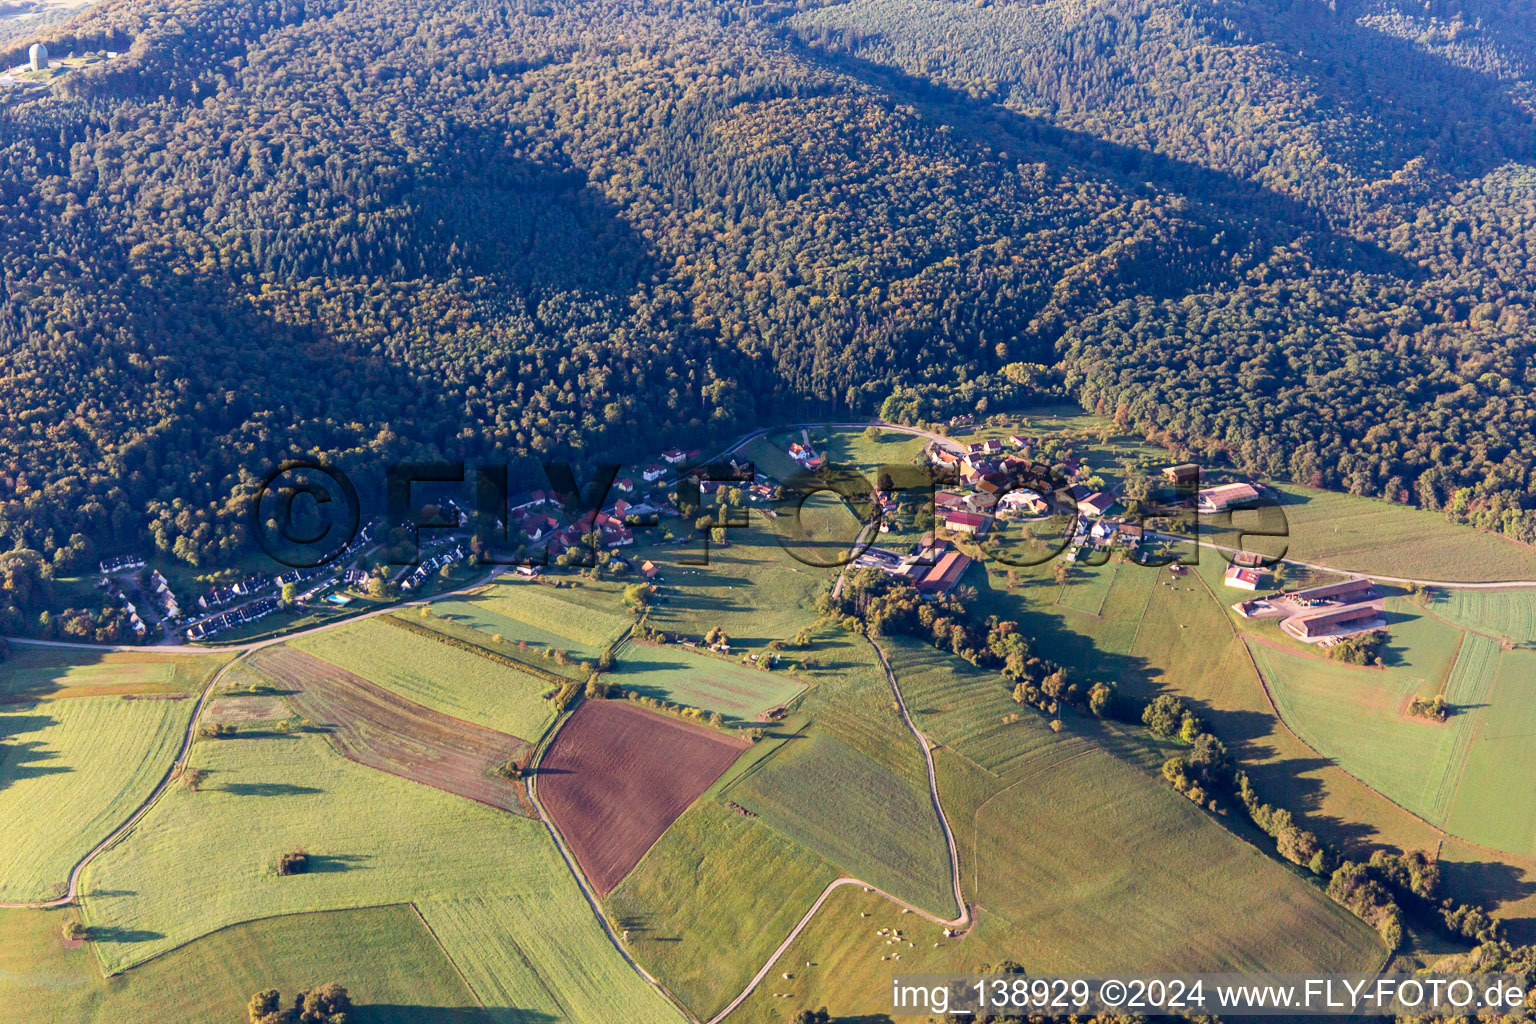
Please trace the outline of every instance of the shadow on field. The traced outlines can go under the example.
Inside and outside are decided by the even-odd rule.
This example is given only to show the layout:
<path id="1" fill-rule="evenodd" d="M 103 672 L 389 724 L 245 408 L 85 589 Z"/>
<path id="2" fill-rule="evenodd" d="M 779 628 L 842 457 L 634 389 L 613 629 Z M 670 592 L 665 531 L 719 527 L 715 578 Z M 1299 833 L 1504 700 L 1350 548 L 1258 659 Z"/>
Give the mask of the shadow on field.
<path id="1" fill-rule="evenodd" d="M 14 697 L 6 702 L 7 713 L 0 717 L 0 743 L 5 744 L 7 771 L 0 778 L 0 790 L 22 779 L 72 772 L 74 768 L 64 764 L 49 763 L 59 756 L 38 740 L 15 739 L 23 733 L 41 732 L 57 721 L 50 715 L 31 712 L 30 706 L 25 713 L 8 709 L 20 704 L 36 705 L 34 700 L 29 697 Z"/>
<path id="2" fill-rule="evenodd" d="M 369 1003 L 356 1005 L 361 1024 L 375 1021 L 406 1022 L 413 1024 L 486 1024 L 492 1020 L 514 1019 L 524 1024 L 553 1024 L 561 1018 L 538 1011 L 513 1007 L 442 1007 L 396 1004 Z"/>
<path id="3" fill-rule="evenodd" d="M 1536 886 L 1520 868 L 1506 863 L 1482 861 L 1448 861 L 1442 866 L 1450 886 L 1459 892 L 1473 891 L 1480 894 L 1482 903 L 1491 907 L 1518 902 L 1536 894 Z M 1510 941 L 1521 944 L 1536 941 L 1536 917 L 1505 917 L 1503 924 L 1506 935 Z"/>
<path id="4" fill-rule="evenodd" d="M 1337 766 L 1333 760 L 1322 756 L 1279 758 L 1273 737 L 1286 728 L 1274 714 L 1253 710 L 1219 709 L 1202 700 L 1180 694 L 1180 699 L 1205 721 L 1247 771 L 1261 799 L 1302 817 L 1304 827 L 1351 852 L 1384 843 L 1376 827 L 1324 813 L 1324 781 L 1317 777 L 1321 770 Z M 1021 608 L 1018 603 L 1006 600 L 1007 591 L 993 587 L 991 577 L 975 574 L 980 609 L 1018 620 L 1023 633 L 1032 637 L 1034 648 L 1065 667 L 1071 680 L 1112 680 L 1127 702 L 1145 702 L 1163 693 L 1177 692 L 1178 680 L 1164 678 L 1161 670 L 1141 657 L 1103 650 L 1090 635 L 1073 630 L 1062 612 Z M 1146 753 L 1137 754 L 1129 743 L 1119 750 L 1120 756 L 1145 762 Z M 1055 586 L 1052 580 L 1040 580 L 1035 586 Z"/>
<path id="5" fill-rule="evenodd" d="M 372 859 L 370 855 L 316 855 L 312 854 L 308 856 L 307 866 L 304 873 L 308 874 L 327 873 L 336 873 L 354 870 L 364 866 L 364 862 Z"/>
<path id="6" fill-rule="evenodd" d="M 322 793 L 323 790 L 313 787 L 284 783 L 232 783 L 221 785 L 220 790 L 237 796 L 275 797 L 282 796 L 309 795 Z"/>
<path id="7" fill-rule="evenodd" d="M 134 929 L 111 926 L 93 926 L 88 929 L 88 939 L 93 942 L 122 943 L 135 943 L 156 940 L 164 938 L 162 933 L 146 929 Z"/>

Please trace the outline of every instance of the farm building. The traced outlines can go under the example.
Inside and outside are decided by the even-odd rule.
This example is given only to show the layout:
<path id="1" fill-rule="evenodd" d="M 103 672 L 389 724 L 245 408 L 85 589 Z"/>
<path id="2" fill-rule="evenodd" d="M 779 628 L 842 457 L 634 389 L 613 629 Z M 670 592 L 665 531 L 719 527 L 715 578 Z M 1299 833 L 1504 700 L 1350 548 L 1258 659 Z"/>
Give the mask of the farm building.
<path id="1" fill-rule="evenodd" d="M 1261 571 L 1253 568 L 1247 568 L 1232 564 L 1226 571 L 1224 575 L 1224 585 L 1230 587 L 1252 591 L 1256 590 L 1262 581 L 1265 574 Z"/>
<path id="2" fill-rule="evenodd" d="M 944 526 L 948 529 L 956 533 L 979 536 L 985 534 L 992 521 L 992 517 L 972 512 L 954 511 L 946 511 L 942 515 Z"/>
<path id="3" fill-rule="evenodd" d="M 1200 511 L 1210 513 L 1220 512 L 1234 507 L 1257 502 L 1260 497 L 1258 490 L 1248 483 L 1233 483 L 1200 490 L 1197 496 L 1197 504 Z"/>
<path id="4" fill-rule="evenodd" d="M 1080 510 L 1089 514 L 1097 516 L 1103 515 L 1115 506 L 1116 500 L 1113 495 L 1106 492 L 1096 492 L 1082 499 L 1078 504 Z"/>
<path id="5" fill-rule="evenodd" d="M 1289 618 L 1282 624 L 1282 628 L 1300 640 L 1312 640 L 1370 630 L 1386 625 L 1380 611 L 1372 605 L 1358 605 Z"/>
<path id="6" fill-rule="evenodd" d="M 1164 468 L 1162 474 L 1166 480 L 1175 484 L 1199 483 L 1200 475 L 1200 468 L 1198 464 L 1192 463 L 1185 463 Z"/>
<path id="7" fill-rule="evenodd" d="M 1328 601 L 1349 603 L 1367 600 L 1375 595 L 1374 585 L 1368 577 L 1355 577 L 1342 582 L 1315 587 L 1295 592 L 1291 597 L 1298 601 Z"/>
<path id="8" fill-rule="evenodd" d="M 943 556 L 916 585 L 916 589 L 925 596 L 940 596 L 951 593 L 972 561 L 969 557 L 957 551 L 951 551 Z"/>

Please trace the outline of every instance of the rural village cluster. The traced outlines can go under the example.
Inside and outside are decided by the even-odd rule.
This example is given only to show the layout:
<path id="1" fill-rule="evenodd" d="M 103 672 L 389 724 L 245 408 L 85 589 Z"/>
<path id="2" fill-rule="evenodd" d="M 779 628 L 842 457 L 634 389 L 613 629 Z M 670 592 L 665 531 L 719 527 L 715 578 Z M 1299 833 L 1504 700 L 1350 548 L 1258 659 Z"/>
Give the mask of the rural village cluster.
<path id="1" fill-rule="evenodd" d="M 902 578 L 927 598 L 953 593 L 975 558 L 998 553 L 986 543 L 1008 527 L 1066 520 L 1073 524 L 1058 549 L 1045 556 L 1088 562 L 1118 547 L 1144 565 L 1166 564 L 1182 537 L 1143 526 L 1148 515 L 1190 518 L 1252 508 L 1265 500 L 1260 487 L 1244 481 L 1201 487 L 1201 466 L 1191 463 L 1168 466 L 1161 472 L 1171 498 L 1140 502 L 1132 515 L 1121 496 L 1076 482 L 1086 475 L 1079 459 L 1067 458 L 1052 468 L 1049 480 L 1031 458 L 1039 439 L 1016 435 L 967 443 L 932 439 L 922 455 L 946 487 L 927 486 L 935 526 L 903 551 L 868 542 L 869 528 L 847 539 L 846 560 Z M 147 571 L 143 556 L 126 555 L 102 561 L 100 585 L 128 611 L 132 628 L 143 638 L 156 631 L 167 642 L 208 640 L 288 608 L 327 604 L 340 611 L 360 596 L 385 587 L 402 594 L 421 594 L 432 580 L 480 554 L 470 531 L 471 516 L 459 502 L 445 497 L 435 507 L 434 536 L 421 542 L 415 562 L 369 573 L 361 563 L 378 549 L 371 523 L 314 568 L 292 568 L 210 588 L 185 607 L 159 570 Z M 729 460 L 729 479 L 710 479 L 697 467 L 702 451 L 673 448 L 615 478 L 601 507 L 579 511 L 552 489 L 527 490 L 507 498 L 508 519 L 495 525 L 521 543 L 515 573 L 532 577 L 550 560 L 580 566 L 600 549 L 612 568 L 635 571 L 655 585 L 662 581 L 659 567 L 647 559 L 632 567 L 620 551 L 634 543 L 636 529 L 683 517 L 688 504 L 678 488 L 684 482 L 723 508 L 757 506 L 769 521 L 783 519 L 786 482 L 756 471 L 746 460 Z M 1290 592 L 1275 590 L 1257 597 L 1270 575 L 1263 556 L 1238 550 L 1223 578 L 1226 586 L 1257 594 L 1232 606 L 1245 617 L 1279 619 L 1281 628 L 1300 641 L 1326 645 L 1386 626 L 1383 595 L 1363 576 Z M 804 500 L 807 480 L 828 466 L 804 430 L 783 451 L 808 476 L 790 483 Z M 867 495 L 882 535 L 902 505 L 895 486 Z M 681 528 L 672 542 L 685 544 L 689 531 Z M 1177 577 L 1187 570 L 1175 562 L 1170 571 Z M 720 525 L 735 525 L 729 516 L 718 517 Z"/>

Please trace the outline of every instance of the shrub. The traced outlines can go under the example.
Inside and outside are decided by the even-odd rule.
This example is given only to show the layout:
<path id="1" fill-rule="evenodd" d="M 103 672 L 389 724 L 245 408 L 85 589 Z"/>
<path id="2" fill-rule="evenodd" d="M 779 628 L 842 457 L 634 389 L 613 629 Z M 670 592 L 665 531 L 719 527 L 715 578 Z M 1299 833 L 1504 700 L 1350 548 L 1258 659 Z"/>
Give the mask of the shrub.
<path id="1" fill-rule="evenodd" d="M 307 853 L 300 849 L 296 848 L 279 856 L 277 863 L 277 871 L 280 876 L 286 876 L 304 873 L 309 869 L 309 858 Z"/>

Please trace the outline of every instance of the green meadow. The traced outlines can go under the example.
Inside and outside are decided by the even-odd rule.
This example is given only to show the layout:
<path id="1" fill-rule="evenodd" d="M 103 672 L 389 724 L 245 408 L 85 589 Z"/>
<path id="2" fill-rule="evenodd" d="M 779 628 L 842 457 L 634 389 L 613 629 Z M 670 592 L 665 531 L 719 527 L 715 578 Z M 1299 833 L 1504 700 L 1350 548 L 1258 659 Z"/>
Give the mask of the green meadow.
<path id="1" fill-rule="evenodd" d="M 80 697 L 0 707 L 0 821 L 0 901 L 44 901 L 62 892 L 72 868 L 88 851 L 131 815 L 169 771 L 184 738 L 196 699 L 190 695 L 181 700 Z"/>
<path id="2" fill-rule="evenodd" d="M 432 616 L 471 626 L 490 634 L 500 634 L 514 644 L 524 641 L 536 649 L 563 649 L 584 661 L 594 659 L 621 637 L 633 622 L 624 612 L 616 595 L 611 596 L 611 608 L 598 607 L 589 597 L 587 584 L 580 588 L 562 588 L 526 581 L 499 581 L 478 592 L 435 602 L 431 605 Z"/>
<path id="3" fill-rule="evenodd" d="M 543 697 L 553 688 L 543 680 L 480 655 L 371 618 L 293 640 L 291 645 L 436 711 L 536 742 L 555 720 L 554 706 Z"/>
<path id="4" fill-rule="evenodd" d="M 62 927 L 75 911 L 0 911 L 0 994 L 8 1019 L 36 1024 L 224 1024 L 243 1023 L 251 994 L 276 987 L 288 998 L 300 990 L 333 981 L 345 986 L 354 1002 L 356 1024 L 493 1024 L 412 906 L 399 904 L 362 909 L 285 915 L 230 926 L 171 951 L 127 973 L 103 979 L 88 945 L 71 949 L 60 940 Z"/>
<path id="5" fill-rule="evenodd" d="M 182 742 L 198 696 L 227 657 L 126 652 L 95 652 L 18 645 L 0 668 L 0 807 L 0 901 L 43 901 L 63 891 L 72 868 L 89 850 L 130 816 L 169 771 Z"/>
<path id="6" fill-rule="evenodd" d="M 639 962 L 660 979 L 699 1019 L 707 1019 L 738 993 L 821 892 L 839 874 L 834 867 L 765 824 L 712 800 L 702 800 L 676 821 L 605 901 L 609 918 L 628 935 L 626 945 Z"/>
<path id="7" fill-rule="evenodd" d="M 619 648 L 616 669 L 604 677 L 607 682 L 621 689 L 719 713 L 737 721 L 750 721 L 769 709 L 783 705 L 800 694 L 805 687 L 782 670 L 772 671 L 752 667 L 721 657 L 690 651 L 678 645 L 661 645 L 631 640 Z"/>
<path id="8" fill-rule="evenodd" d="M 893 775 L 849 745 L 813 729 L 804 740 L 793 741 L 728 790 L 726 796 L 759 815 L 762 821 L 855 877 L 946 919 L 956 916 L 947 849 L 926 789 Z"/>

